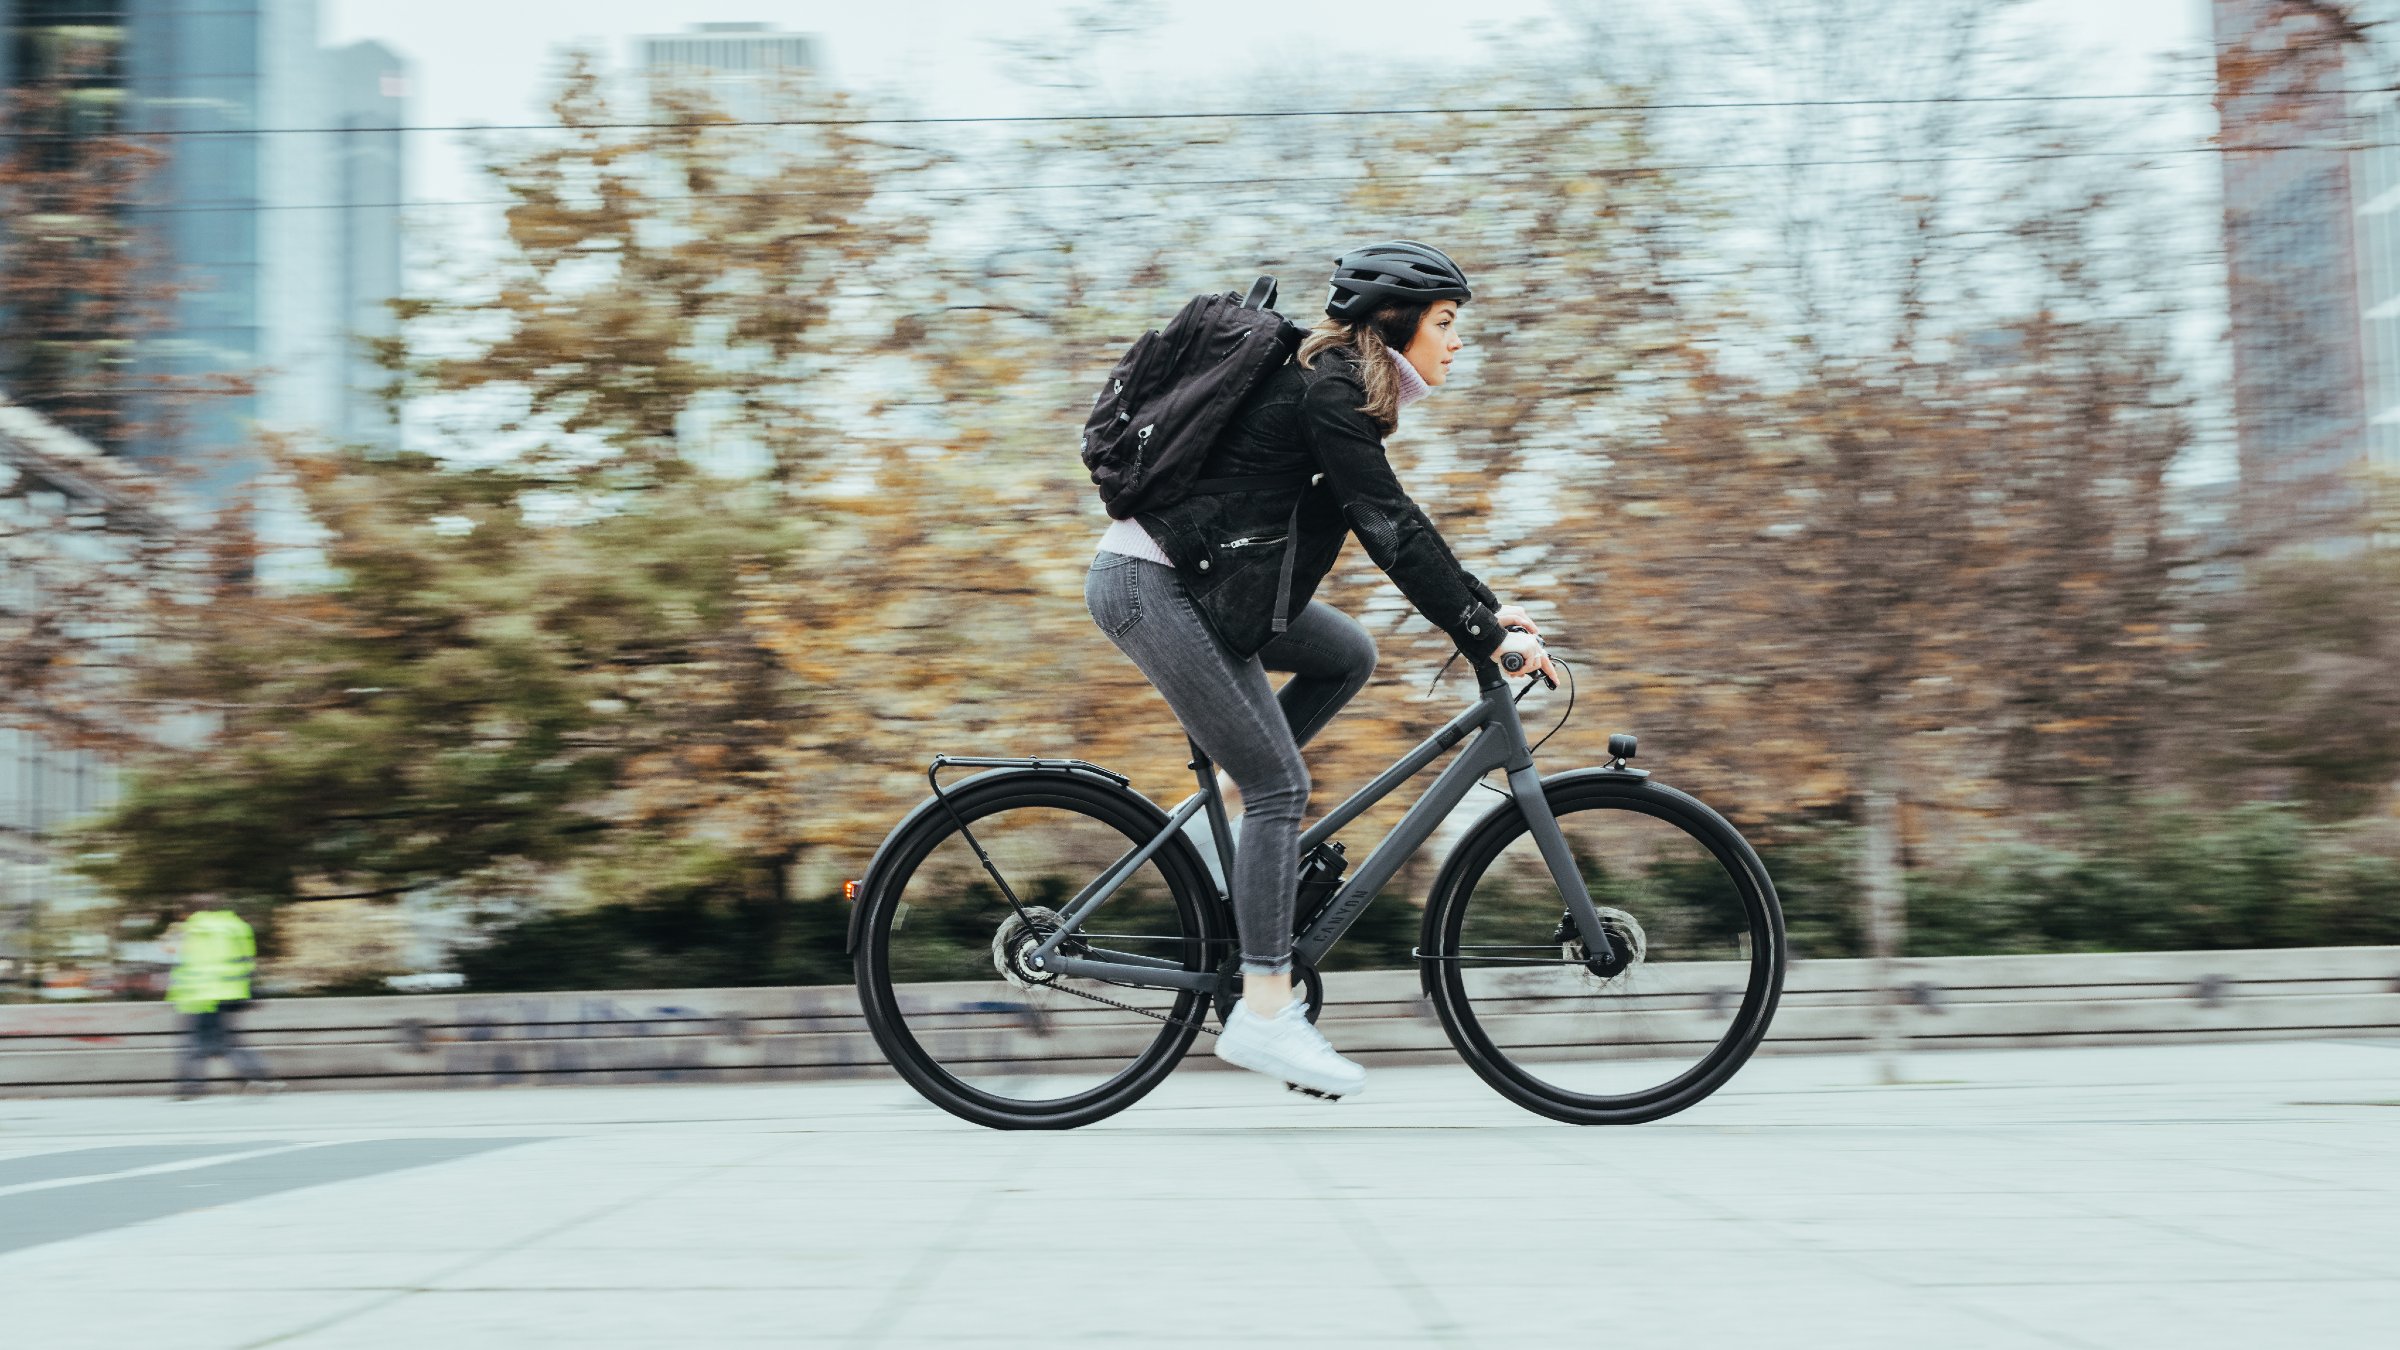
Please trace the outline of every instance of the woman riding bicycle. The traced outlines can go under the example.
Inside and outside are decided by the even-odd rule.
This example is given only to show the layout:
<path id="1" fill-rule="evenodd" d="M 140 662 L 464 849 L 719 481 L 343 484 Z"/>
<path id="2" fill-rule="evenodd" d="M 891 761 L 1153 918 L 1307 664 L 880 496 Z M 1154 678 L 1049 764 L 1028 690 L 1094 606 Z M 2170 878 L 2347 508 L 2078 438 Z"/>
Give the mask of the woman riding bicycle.
<path id="1" fill-rule="evenodd" d="M 1207 478 L 1319 474 L 1311 486 L 1199 496 L 1110 525 L 1087 578 L 1087 605 L 1097 625 L 1159 690 L 1191 739 L 1235 781 L 1244 805 L 1230 888 L 1241 945 L 1243 995 L 1215 1044 L 1219 1058 L 1326 1095 L 1351 1096 L 1363 1085 L 1364 1069 L 1336 1053 L 1291 994 L 1298 831 L 1311 784 L 1299 750 L 1366 684 L 1376 664 L 1376 646 L 1363 625 L 1312 596 L 1352 532 L 1420 613 L 1473 659 L 1523 655 L 1527 672 L 1551 673 L 1535 624 L 1464 569 L 1392 472 L 1383 443 L 1407 406 L 1444 382 L 1459 348 L 1458 313 L 1472 293 L 1458 265 L 1437 249 L 1408 240 L 1357 248 L 1337 260 L 1325 314 L 1290 362 L 1260 382 L 1205 460 Z M 1266 671 L 1292 674 L 1279 691 L 1270 691 Z"/>

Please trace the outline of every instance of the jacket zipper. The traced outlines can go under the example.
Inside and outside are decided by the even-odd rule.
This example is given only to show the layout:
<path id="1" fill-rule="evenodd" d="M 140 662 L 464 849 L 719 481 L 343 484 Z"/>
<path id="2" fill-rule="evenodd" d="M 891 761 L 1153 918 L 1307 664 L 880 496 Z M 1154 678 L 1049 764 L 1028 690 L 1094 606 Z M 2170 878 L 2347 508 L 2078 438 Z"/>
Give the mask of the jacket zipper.
<path id="1" fill-rule="evenodd" d="M 1228 541 L 1218 547 L 1228 550 L 1275 545 L 1285 543 L 1288 535 L 1249 537 Z"/>

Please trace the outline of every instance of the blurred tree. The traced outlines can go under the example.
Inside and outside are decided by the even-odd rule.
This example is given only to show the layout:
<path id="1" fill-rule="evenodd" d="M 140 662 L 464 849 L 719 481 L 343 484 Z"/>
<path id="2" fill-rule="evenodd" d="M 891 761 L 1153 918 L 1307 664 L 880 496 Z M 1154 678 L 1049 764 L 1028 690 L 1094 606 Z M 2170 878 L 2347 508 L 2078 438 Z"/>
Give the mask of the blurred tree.
<path id="1" fill-rule="evenodd" d="M 2182 740 L 2193 779 L 2216 798 L 2285 794 L 2322 820 L 2356 817 L 2389 803 L 2400 780 L 2400 688 L 2391 677 L 2400 666 L 2400 562 L 2385 550 L 2328 558 L 2290 558 L 2253 564 L 2241 589 L 2218 596 L 2205 612 L 2205 637 L 2183 707 L 2189 717 Z"/>
<path id="2" fill-rule="evenodd" d="M 2324 106 L 2339 87 L 2338 78 L 2345 53 L 2372 44 L 2371 24 L 2362 19 L 2359 5 L 2341 0 L 2247 0 L 2252 17 L 2220 29 L 2238 34 L 2234 41 L 2221 43 L 2216 50 L 2217 99 L 2222 110 L 2238 105 L 2242 123 L 2318 124 L 2347 115 L 2345 109 Z M 2330 72 L 2337 77 L 2330 85 L 2325 78 Z"/>
<path id="3" fill-rule="evenodd" d="M 777 653 L 807 643 L 811 612 L 853 598 L 795 563 L 807 526 L 791 490 L 825 456 L 834 404 L 815 392 L 837 294 L 860 266 L 913 240 L 915 224 L 868 208 L 897 158 L 836 128 L 797 138 L 740 133 L 693 95 L 661 86 L 642 117 L 615 108 L 588 60 L 575 60 L 553 107 L 562 131 L 497 152 L 488 173 L 510 199 L 504 247 L 475 292 L 406 301 L 403 333 L 385 346 L 394 395 L 428 416 L 418 447 L 394 456 L 286 449 L 278 456 L 325 535 L 315 581 L 292 589 L 260 587 L 249 566 L 222 567 L 206 604 L 175 611 L 174 657 L 156 673 L 153 696 L 218 715 L 216 735 L 136 776 L 122 805 L 93 833 L 102 876 L 137 901 L 199 886 L 278 899 L 390 895 L 443 882 L 466 892 L 628 899 L 700 891 L 779 915 L 796 843 L 804 766 L 787 748 L 812 717 L 806 692 Z M 839 103 L 802 88 L 819 113 Z"/>
<path id="4" fill-rule="evenodd" d="M 164 155 L 77 116 L 84 103 L 71 97 L 72 70 L 0 91 L 0 237 L 0 389 L 18 403 L 104 446 L 124 445 L 135 410 L 134 341 L 160 325 L 163 295 L 156 272 L 140 254 L 140 236 L 122 216 Z"/>
<path id="5" fill-rule="evenodd" d="M 922 787 L 930 752 L 1083 754 L 1171 802 L 1190 784 L 1173 718 L 1082 612 L 1081 575 L 1105 522 L 1071 444 L 1093 386 L 1126 343 L 1193 293 L 1282 275 L 1286 313 L 1310 321 L 1332 256 L 1365 237 L 1416 236 L 1450 247 L 1478 281 L 1458 381 L 1411 412 L 1392 449 L 1403 478 L 1502 596 L 1529 602 L 1583 671 L 1587 710 L 1542 755 L 1552 768 L 1593 761 L 1610 729 L 1642 731 L 1646 760 L 1767 830 L 1804 951 L 1905 950 L 1903 872 L 1974 853 L 2003 814 L 2115 800 L 2153 771 L 2179 629 L 2163 472 L 2190 437 L 2156 259 L 2173 251 L 2137 208 L 2145 184 L 2119 160 L 1961 164 L 2083 146 L 2102 133 L 1941 102 L 1981 69 L 1993 5 L 1941 0 L 1871 30 L 1831 0 L 1788 0 L 1762 31 L 1784 97 L 1926 99 L 1872 110 L 1750 118 L 1734 161 L 1780 165 L 1735 187 L 1699 180 L 1647 89 L 1605 81 L 1569 52 L 1428 76 L 1403 102 L 1510 113 L 1079 122 L 943 131 L 934 152 L 844 128 L 732 129 L 669 89 L 663 128 L 631 128 L 586 66 L 563 86 L 557 136 L 495 153 L 494 179 L 511 200 L 506 250 L 471 292 L 414 301 L 387 357 L 421 452 L 287 457 L 326 539 L 320 584 L 265 592 L 229 544 L 208 606 L 175 612 L 179 659 L 152 693 L 221 715 L 226 734 L 144 778 L 108 830 L 111 880 L 136 897 L 192 880 L 286 897 L 389 894 L 439 883 L 513 897 L 627 901 L 622 914 L 522 913 L 481 970 L 512 985 L 543 981 L 542 950 L 624 945 L 618 978 L 811 978 L 812 898 L 855 871 Z M 1324 806 L 1448 715 L 1421 699 L 1447 644 L 1353 551 L 1323 593 L 1368 623 L 1385 650 L 1378 679 L 1310 755 Z M 1067 112 L 1101 96 L 1113 9 L 1043 71 Z M 1276 84 L 1260 105 L 1338 107 L 1349 90 Z M 1360 960 L 1400 960 L 1407 926 L 1395 923 Z M 1939 931 L 1985 931 L 1981 908 Z"/>
<path id="6" fill-rule="evenodd" d="M 849 508 L 856 523 L 813 541 L 811 555 L 888 601 L 800 659 L 809 677 L 831 679 L 862 660 L 888 661 L 906 677 L 848 730 L 846 763 L 826 765 L 824 782 L 852 804 L 820 822 L 857 859 L 923 785 L 903 768 L 932 749 L 1085 755 L 1133 774 L 1141 789 L 1172 802 L 1189 790 L 1182 736 L 1156 694 L 1091 625 L 1081 606 L 1083 572 L 1106 522 L 1071 444 L 1081 409 L 1123 347 L 1197 291 L 1242 289 L 1260 271 L 1283 277 L 1282 310 L 1304 325 L 1317 319 L 1333 256 L 1366 238 L 1429 237 L 1464 258 L 1480 289 L 1468 312 L 1469 360 L 1458 387 L 1413 409 L 1392 451 L 1403 480 L 1487 581 L 1550 618 L 1599 622 L 1600 578 L 1579 575 L 1603 541 L 1549 528 L 1555 484 L 1607 461 L 1594 444 L 1594 409 L 1628 401 L 1616 379 L 1678 340 L 1658 272 L 1677 196 L 1657 174 L 1620 167 L 1645 155 L 1637 112 L 1591 112 L 1161 122 L 1129 135 L 1121 123 L 1062 123 L 957 154 L 977 175 L 1027 188 L 998 194 L 926 182 L 967 256 L 936 252 L 910 280 L 888 343 L 922 373 L 870 409 L 907 448 Z M 1324 806 L 1451 715 L 1450 697 L 1423 701 L 1448 645 L 1355 549 L 1320 594 L 1367 623 L 1384 648 L 1374 683 L 1309 753 Z M 1431 79 L 1403 101 L 1434 106 L 1627 105 L 1639 96 L 1557 64 Z M 1053 87 L 1090 92 L 1101 86 L 1076 63 L 1108 64 L 1111 37 L 1098 31 L 1041 67 Z M 1250 104 L 1337 106 L 1343 90 L 1279 84 L 1259 89 Z M 1560 765 L 1596 753 L 1607 729 L 1581 726 L 1552 748 Z M 1358 827 L 1365 835 L 1406 805 L 1396 800 Z M 1406 876 L 1393 889 L 1421 895 L 1420 877 Z"/>
<path id="7" fill-rule="evenodd" d="M 1988 817 L 2022 801 L 2025 785 L 2128 784 L 2136 777 L 2170 667 L 2164 647 L 2175 557 L 2166 527 L 2163 473 L 2189 439 L 2169 339 L 2170 307 L 2135 274 L 2158 247 L 2107 184 L 2048 163 L 2019 172 L 1983 163 L 1996 147 L 2082 145 L 2089 135 L 2017 112 L 1988 115 L 1949 97 L 1989 76 L 2002 0 L 1940 0 L 1871 26 L 1830 0 L 1757 0 L 1716 73 L 1742 95 L 1795 106 L 1744 125 L 1740 149 L 1775 166 L 1739 213 L 1766 226 L 1711 242 L 1746 267 L 1738 284 L 1685 295 L 1682 328 L 1722 338 L 1670 353 L 1683 395 L 1593 493 L 1616 500 L 1620 572 L 1639 570 L 1654 608 L 1641 630 L 1692 719 L 1741 730 L 1762 755 L 1802 746 L 1819 771 L 1763 797 L 1781 806 L 1840 801 L 1858 824 L 1857 881 L 1868 953 L 1888 963 L 1907 948 L 1903 883 L 1911 811 Z"/>

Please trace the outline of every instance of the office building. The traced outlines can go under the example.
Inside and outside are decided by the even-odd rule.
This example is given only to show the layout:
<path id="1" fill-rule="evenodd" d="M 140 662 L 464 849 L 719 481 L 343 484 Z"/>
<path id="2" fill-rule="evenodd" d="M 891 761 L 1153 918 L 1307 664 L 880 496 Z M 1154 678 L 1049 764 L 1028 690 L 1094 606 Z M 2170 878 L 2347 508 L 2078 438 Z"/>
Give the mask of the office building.
<path id="1" fill-rule="evenodd" d="M 124 730 L 90 726 L 91 708 L 102 704 L 121 671 L 79 667 L 55 675 L 36 700 L 20 690 L 0 710 L 0 998 L 44 988 L 52 997 L 106 993 L 85 975 L 107 970 L 106 896 L 75 870 L 57 832 L 115 804 L 121 781 L 113 759 L 94 744 L 95 734 Z M 135 586 L 120 566 L 142 546 L 177 529 L 156 507 L 136 468 L 31 412 L 0 398 L 0 631 L 16 630 L 71 597 L 87 623 L 105 623 L 109 611 L 131 612 L 130 598 L 114 588 Z M 132 644 L 137 636 L 101 634 L 105 641 Z"/>
<path id="2" fill-rule="evenodd" d="M 255 380 L 248 394 L 204 399 L 180 434 L 132 447 L 141 454 L 187 458 L 230 452 L 238 463 L 256 425 L 378 442 L 391 436 L 358 355 L 361 338 L 387 329 L 382 306 L 399 291 L 402 140 L 393 129 L 404 121 L 407 68 L 390 50 L 368 42 L 331 52 L 317 45 L 318 0 L 0 0 L 1 77 L 12 83 L 44 77 L 70 53 L 105 52 L 90 99 L 115 130 L 151 134 L 170 157 L 129 216 L 151 230 L 172 277 L 183 286 L 167 330 L 145 342 L 141 361 L 149 370 L 196 380 L 225 374 Z"/>
<path id="3" fill-rule="evenodd" d="M 2372 538 L 2373 474 L 2400 469 L 2400 119 L 2385 71 L 2394 39 L 2377 26 L 2368 42 L 2340 40 L 2321 9 L 2280 0 L 2214 0 L 2240 481 L 2239 536 L 2252 552 L 2348 552 Z M 2373 0 L 2352 7 L 2364 20 L 2400 19 L 2400 0 Z"/>
<path id="4" fill-rule="evenodd" d="M 334 214 L 335 313 L 342 341 L 342 367 L 332 375 L 335 409 L 328 429 L 339 441 L 388 449 L 396 445 L 397 427 L 377 390 L 389 377 L 376 366 L 365 344 L 393 333 L 397 324 L 388 302 L 403 293 L 403 219 L 406 103 L 409 78 L 405 61 L 381 43 L 363 41 L 329 52 L 327 101 L 332 123 L 342 129 L 329 143 L 335 163 L 329 180 L 341 205 Z"/>
<path id="5" fill-rule="evenodd" d="M 0 0 L 0 88 L 52 80 L 71 69 L 68 128 L 77 134 L 154 132 L 167 157 L 123 220 L 152 234 L 152 253 L 184 291 L 135 355 L 141 370 L 193 378 L 254 377 L 250 393 L 201 399 L 184 427 L 107 448 L 150 459 L 203 464 L 220 486 L 247 475 L 258 425 L 375 444 L 393 439 L 360 340 L 391 331 L 387 301 L 400 293 L 403 145 L 408 69 L 389 49 L 367 42 L 328 52 L 317 44 L 317 0 Z M 12 702 L 0 714 L 0 984 L 45 964 L 52 977 L 98 959 L 93 931 L 68 919 L 101 900 L 58 853 L 57 832 L 115 801 L 119 768 L 98 746 L 127 728 L 81 728 L 56 708 Z M 35 606 L 45 572 L 105 558 L 119 522 L 144 517 L 119 477 L 140 471 L 19 406 L 0 392 L 0 512 L 6 512 L 8 555 L 0 558 L 0 612 Z"/>
<path id="6" fill-rule="evenodd" d="M 700 23 L 684 33 L 640 36 L 633 40 L 634 61 L 638 70 L 654 78 L 693 85 L 705 91 L 728 116 L 738 121 L 768 120 L 775 116 L 779 100 L 794 80 L 819 70 L 819 54 L 815 37 L 784 32 L 762 23 Z"/>
<path id="7" fill-rule="evenodd" d="M 775 150 L 791 143 L 790 134 L 765 123 L 792 116 L 806 107 L 797 100 L 799 82 L 817 72 L 820 54 L 816 39 L 758 23 L 701 23 L 682 34 L 646 35 L 632 39 L 633 64 L 654 97 L 672 90 L 702 94 L 723 116 L 743 125 L 711 132 L 705 151 L 724 171 L 757 177 L 773 173 L 780 162 Z M 760 471 L 772 457 L 741 418 L 737 400 L 712 390 L 690 401 L 678 414 L 674 428 L 683 453 L 715 473 L 737 475 Z M 655 168 L 654 190 L 668 199 L 684 191 L 670 165 Z M 731 353 L 720 350 L 702 360 L 738 360 Z"/>

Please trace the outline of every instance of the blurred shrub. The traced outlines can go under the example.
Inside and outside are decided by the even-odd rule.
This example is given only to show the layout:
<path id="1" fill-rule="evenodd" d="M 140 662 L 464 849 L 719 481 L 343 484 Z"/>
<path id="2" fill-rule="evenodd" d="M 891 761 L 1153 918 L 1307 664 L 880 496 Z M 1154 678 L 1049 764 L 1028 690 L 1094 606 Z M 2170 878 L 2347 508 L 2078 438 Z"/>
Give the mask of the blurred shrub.
<path id="1" fill-rule="evenodd" d="M 487 943 L 459 954 L 455 963 L 471 992 L 515 992 L 570 989 L 674 988 L 849 983 L 853 972 L 843 949 L 850 908 L 837 899 L 802 901 L 771 907 L 739 903 L 704 892 L 692 892 L 633 904 L 610 904 L 575 912 L 541 913 L 495 930 Z"/>
<path id="2" fill-rule="evenodd" d="M 2400 944 L 2400 832 L 2384 825 L 2316 825 L 2292 805 L 2250 805 L 2219 811 L 2152 803 L 2042 822 L 2048 835 L 1976 851 L 1960 863 L 1910 872 L 1908 955 L 1929 956 Z M 536 915 L 496 929 L 487 943 L 460 955 L 456 964 L 475 992 L 848 983 L 853 975 L 843 948 L 849 909 L 837 899 L 760 904 L 734 890 L 699 887 L 650 901 Z M 1779 890 L 1796 958 L 1865 956 L 1853 881 L 1859 830 L 1827 822 L 1787 830 L 1761 851 Z M 1420 889 L 1402 883 L 1372 904 L 1326 963 L 1329 970 L 1405 968 L 1418 937 Z M 1677 877 L 1651 878 L 1658 895 L 1674 897 Z"/>
<path id="3" fill-rule="evenodd" d="M 1997 846 L 1952 866 L 1916 871 L 1908 878 L 1910 955 L 1928 956 L 2046 952 L 2216 949 L 2400 942 L 2400 856 L 2373 826 L 2312 825 L 2295 806 L 2256 803 L 2218 812 L 2151 805 L 2052 822 L 2053 839 Z"/>
<path id="4" fill-rule="evenodd" d="M 2365 551 L 2350 556 L 2278 558 L 2249 568 L 2243 587 L 2212 598 L 2202 615 L 2204 639 L 2194 670 L 2190 715 L 2177 722 L 2185 753 L 2180 780 L 2221 792 L 2273 796 L 2298 801 L 2317 819 L 2339 819 L 2375 812 L 2388 802 L 2400 769 L 2400 683 L 2390 677 L 2400 658 L 2400 558 L 2387 551 Z"/>
<path id="5" fill-rule="evenodd" d="M 1955 863 L 1912 869 L 1907 875 L 1909 956 L 2400 944 L 2400 830 L 2389 822 L 2315 823 L 2299 805 L 2251 804 L 2220 810 L 2151 802 L 2028 822 L 2028 837 L 1968 852 Z M 1799 959 L 1866 956 L 1856 897 L 1857 828 L 1824 822 L 1771 831 L 1761 852 L 1778 889 L 1793 955 Z"/>
<path id="6" fill-rule="evenodd" d="M 1859 831 L 1845 824 L 1829 823 L 1778 832 L 1777 841 L 1758 848 L 1782 902 L 1791 953 L 1799 959 L 1864 956 L 1865 942 L 1855 880 Z"/>

